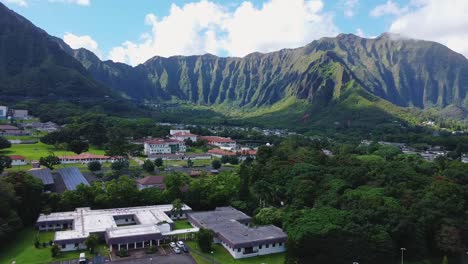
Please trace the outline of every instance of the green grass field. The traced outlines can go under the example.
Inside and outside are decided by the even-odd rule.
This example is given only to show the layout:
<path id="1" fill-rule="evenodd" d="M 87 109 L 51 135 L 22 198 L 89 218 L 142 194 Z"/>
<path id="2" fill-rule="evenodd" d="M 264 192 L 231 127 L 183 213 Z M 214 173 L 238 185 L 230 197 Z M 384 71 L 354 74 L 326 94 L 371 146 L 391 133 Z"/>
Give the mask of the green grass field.
<path id="1" fill-rule="evenodd" d="M 49 241 L 53 240 L 54 232 L 39 232 L 32 227 L 29 227 L 16 234 L 14 239 L 8 243 L 6 247 L 0 249 L 0 264 L 10 264 L 14 261 L 19 264 L 37 264 L 48 263 L 54 261 L 76 259 L 79 257 L 79 253 L 85 251 L 62 252 L 61 256 L 57 258 L 53 258 L 51 254 L 51 247 L 49 246 L 42 248 L 35 248 L 34 244 L 36 235 L 39 236 L 40 243 L 44 242 L 49 243 Z M 106 255 L 109 254 L 105 245 L 98 245 L 97 252 L 102 255 Z"/>
<path id="2" fill-rule="evenodd" d="M 276 254 L 249 258 L 243 259 L 234 259 L 228 252 L 228 251 L 218 244 L 213 244 L 213 255 L 201 253 L 206 257 L 204 258 L 199 255 L 193 252 L 192 253 L 193 258 L 195 259 L 198 264 L 210 264 L 213 262 L 206 259 L 205 258 L 212 259 L 212 256 L 218 262 L 224 264 L 284 264 L 285 258 L 285 253 Z M 190 248 L 200 252 L 197 243 L 192 241 L 185 242 Z"/>
<path id="3" fill-rule="evenodd" d="M 175 230 L 186 229 L 193 228 L 193 226 L 189 224 L 187 220 L 176 220 L 178 221 L 174 221 L 174 228 Z"/>
<path id="4" fill-rule="evenodd" d="M 52 151 L 56 156 L 71 155 L 76 155 L 75 153 L 68 151 L 56 149 L 54 146 L 48 145 L 40 142 L 35 144 L 13 144 L 10 148 L 2 150 L 0 153 L 7 155 L 20 155 L 26 157 L 27 160 L 37 160 L 41 157 L 48 156 Z M 87 152 L 95 154 L 104 154 L 104 150 L 101 150 L 91 146 Z"/>
<path id="5" fill-rule="evenodd" d="M 177 166 L 182 167 L 187 166 L 187 161 L 185 160 L 176 160 L 174 161 L 170 160 L 168 161 L 164 161 L 164 165 L 167 166 Z M 211 165 L 212 160 L 191 160 L 194 162 L 194 166 L 202 166 Z"/>

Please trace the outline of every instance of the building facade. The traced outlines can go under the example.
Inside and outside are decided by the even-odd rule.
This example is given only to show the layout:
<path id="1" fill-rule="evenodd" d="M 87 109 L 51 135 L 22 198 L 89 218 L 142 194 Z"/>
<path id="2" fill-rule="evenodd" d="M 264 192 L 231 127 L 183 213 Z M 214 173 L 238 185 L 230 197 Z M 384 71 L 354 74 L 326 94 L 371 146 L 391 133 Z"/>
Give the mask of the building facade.
<path id="1" fill-rule="evenodd" d="M 182 141 L 171 139 L 155 139 L 151 140 L 145 141 L 144 146 L 144 151 L 146 155 L 157 154 L 170 154 L 185 153 L 186 151 L 186 146 L 184 142 Z"/>
<path id="2" fill-rule="evenodd" d="M 78 155 L 66 156 L 60 156 L 59 158 L 61 163 L 64 164 L 88 164 L 88 163 L 96 161 L 102 163 L 111 163 L 116 161 L 122 159 L 121 157 L 113 157 L 102 155 L 98 155 L 86 153 L 82 153 Z"/>
<path id="3" fill-rule="evenodd" d="M 7 118 L 8 107 L 4 106 L 0 106 L 0 120 L 6 120 Z"/>
<path id="4" fill-rule="evenodd" d="M 173 234 L 174 223 L 172 219 L 182 219 L 186 218 L 186 214 L 191 211 L 190 207 L 183 205 L 181 214 L 172 215 L 172 205 L 158 205 L 156 206 L 150 206 L 123 208 L 96 210 L 92 210 L 89 208 L 78 208 L 71 212 L 52 213 L 47 215 L 41 214 L 36 223 L 37 229 L 41 231 L 56 231 L 54 237 L 54 243 L 60 246 L 62 251 L 72 251 L 84 248 L 84 243 L 87 237 L 91 234 L 95 234 L 104 239 L 111 250 L 147 248 L 154 245 L 160 245 L 165 239 Z M 193 228 L 189 229 L 184 229 L 185 234 L 191 234 L 198 232 L 198 228 Z M 183 230 L 177 230 L 179 233 Z"/>

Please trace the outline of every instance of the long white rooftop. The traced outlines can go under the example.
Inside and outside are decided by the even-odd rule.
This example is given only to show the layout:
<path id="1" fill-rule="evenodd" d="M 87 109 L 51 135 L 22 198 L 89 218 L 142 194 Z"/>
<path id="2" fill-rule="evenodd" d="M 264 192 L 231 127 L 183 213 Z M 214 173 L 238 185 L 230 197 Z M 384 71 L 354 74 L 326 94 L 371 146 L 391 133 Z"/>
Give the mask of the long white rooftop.
<path id="1" fill-rule="evenodd" d="M 71 212 L 66 212 L 52 213 L 48 215 L 41 214 L 37 221 L 37 225 L 61 223 L 67 222 L 72 223 L 72 230 L 61 231 L 55 232 L 55 240 L 68 240 L 79 239 L 88 237 L 90 233 L 99 233 L 108 231 L 109 235 L 116 236 L 130 236 L 134 234 L 141 234 L 147 232 L 159 232 L 157 225 L 161 223 L 173 223 L 173 220 L 165 213 L 171 211 L 174 207 L 170 204 L 162 205 L 123 208 L 110 209 L 92 210 L 89 208 L 78 208 Z M 119 227 L 114 218 L 120 216 L 131 216 L 137 224 L 129 227 Z M 184 204 L 181 211 L 189 211 L 192 209 Z"/>

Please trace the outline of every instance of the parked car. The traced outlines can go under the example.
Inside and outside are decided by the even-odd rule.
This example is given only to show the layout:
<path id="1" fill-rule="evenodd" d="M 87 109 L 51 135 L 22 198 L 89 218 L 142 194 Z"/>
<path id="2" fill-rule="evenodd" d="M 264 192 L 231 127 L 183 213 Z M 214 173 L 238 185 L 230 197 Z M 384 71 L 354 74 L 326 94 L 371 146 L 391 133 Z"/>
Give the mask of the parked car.
<path id="1" fill-rule="evenodd" d="M 180 248 L 178 247 L 174 247 L 174 251 L 176 254 L 180 254 L 181 252 Z"/>
<path id="2" fill-rule="evenodd" d="M 189 252 L 188 247 L 184 245 L 182 248 L 182 249 L 185 253 Z"/>
<path id="3" fill-rule="evenodd" d="M 173 248 L 177 247 L 176 243 L 174 242 L 170 242 L 170 244 L 169 244 L 171 248 Z"/>
<path id="4" fill-rule="evenodd" d="M 80 253 L 79 258 L 79 264 L 86 264 L 87 262 L 86 258 L 85 253 Z"/>
<path id="5" fill-rule="evenodd" d="M 182 241 L 177 241 L 177 246 L 180 247 L 184 247 L 184 242 Z"/>

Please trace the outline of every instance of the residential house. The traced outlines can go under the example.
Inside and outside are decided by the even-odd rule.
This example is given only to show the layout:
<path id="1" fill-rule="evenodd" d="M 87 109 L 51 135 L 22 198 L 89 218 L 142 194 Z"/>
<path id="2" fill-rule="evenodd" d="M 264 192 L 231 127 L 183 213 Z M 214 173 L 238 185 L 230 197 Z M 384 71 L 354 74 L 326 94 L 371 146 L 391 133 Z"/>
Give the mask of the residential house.
<path id="1" fill-rule="evenodd" d="M 233 258 L 238 259 L 284 252 L 286 249 L 287 234 L 281 229 L 273 225 L 251 227 L 252 218 L 245 214 L 231 207 L 216 208 L 214 211 L 200 212 L 189 212 L 187 217 L 191 224 L 196 227 L 209 229 L 214 232 L 214 243 L 220 244 L 231 254 Z"/>
<path id="2" fill-rule="evenodd" d="M 199 140 L 203 140 L 207 141 L 208 146 L 209 145 L 218 147 L 225 150 L 232 150 L 236 149 L 236 142 L 230 138 L 227 138 L 215 136 L 201 136 L 200 135 Z"/>
<path id="3" fill-rule="evenodd" d="M 253 158 L 255 158 L 257 154 L 257 150 L 255 150 L 247 148 L 242 148 L 241 150 L 233 151 L 226 150 L 222 149 L 215 148 L 213 149 L 208 150 L 208 153 L 212 155 L 212 157 L 220 158 L 224 156 L 233 157 L 233 156 L 237 156 L 240 160 L 244 160 L 248 158 L 248 157 Z"/>
<path id="4" fill-rule="evenodd" d="M 193 142 L 196 142 L 198 137 L 198 135 L 193 134 L 189 132 L 177 132 L 172 134 L 171 135 L 171 139 L 179 140 L 180 141 L 184 141 L 189 139 Z"/>
<path id="5" fill-rule="evenodd" d="M 140 179 L 137 180 L 137 186 L 139 190 L 142 190 L 148 188 L 158 188 L 162 190 L 165 190 L 166 187 L 164 183 L 165 176 L 147 176 L 147 177 Z"/>
<path id="6" fill-rule="evenodd" d="M 146 155 L 157 154 L 171 154 L 182 153 L 186 152 L 186 146 L 184 142 L 182 141 L 171 139 L 162 139 L 158 138 L 160 139 L 156 139 L 145 141 L 144 146 L 144 151 Z"/>
<path id="7" fill-rule="evenodd" d="M 18 155 L 11 155 L 13 156 L 9 156 L 12 162 L 11 165 L 14 166 L 18 166 L 27 165 L 26 158 L 22 156 Z"/>
<path id="8" fill-rule="evenodd" d="M 0 136 L 27 136 L 31 135 L 31 132 L 23 130 L 20 130 L 18 127 L 10 125 L 0 125 Z"/>

